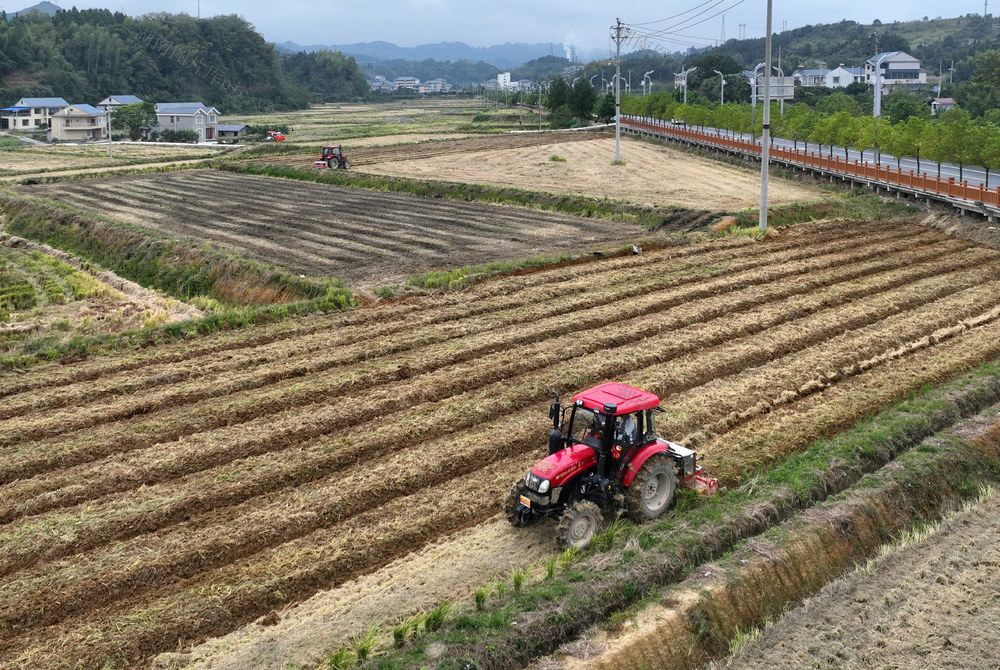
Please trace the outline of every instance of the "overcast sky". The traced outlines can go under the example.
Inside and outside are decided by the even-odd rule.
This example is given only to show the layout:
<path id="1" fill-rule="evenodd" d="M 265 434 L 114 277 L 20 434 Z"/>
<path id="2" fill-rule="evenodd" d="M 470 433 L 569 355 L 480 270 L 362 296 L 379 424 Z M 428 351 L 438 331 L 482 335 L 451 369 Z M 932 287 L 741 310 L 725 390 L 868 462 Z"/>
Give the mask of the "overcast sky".
<path id="1" fill-rule="evenodd" d="M 676 17 L 642 29 L 667 29 L 684 37 L 671 36 L 649 44 L 669 51 L 684 50 L 690 45 L 705 45 L 722 37 L 725 16 L 725 38 L 758 37 L 765 33 L 765 0 L 688 0 L 668 3 L 649 0 L 619 0 L 612 2 L 552 0 L 335 0 L 327 3 L 299 0 L 200 0 L 201 17 L 236 13 L 251 23 L 268 41 L 307 44 L 344 44 L 381 40 L 404 46 L 450 41 L 463 42 L 473 46 L 487 46 L 509 42 L 573 44 L 586 56 L 590 50 L 610 50 L 609 30 L 616 18 L 635 25 Z M 883 0 L 877 3 L 816 3 L 797 0 L 773 0 L 773 31 L 819 23 L 834 23 L 846 18 L 863 23 L 914 20 L 924 17 L 951 17 L 983 12 L 983 2 L 962 0 L 952 3 L 924 0 Z M 101 7 L 135 16 L 160 11 L 198 15 L 199 0 L 140 0 L 105 2 L 57 0 L 59 7 Z M 36 0 L 0 0 L 0 6 L 9 13 L 35 4 Z M 996 16 L 998 9 L 992 6 L 987 10 Z"/>

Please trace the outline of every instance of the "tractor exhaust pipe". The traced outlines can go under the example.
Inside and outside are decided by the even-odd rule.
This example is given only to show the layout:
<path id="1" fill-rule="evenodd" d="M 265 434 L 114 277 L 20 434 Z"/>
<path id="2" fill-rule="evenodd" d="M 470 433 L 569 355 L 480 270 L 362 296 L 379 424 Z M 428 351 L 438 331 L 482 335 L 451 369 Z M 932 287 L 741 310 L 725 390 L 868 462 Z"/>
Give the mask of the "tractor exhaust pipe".
<path id="1" fill-rule="evenodd" d="M 555 396 L 555 401 L 550 406 L 549 417 L 553 422 L 553 428 L 558 429 L 560 426 L 560 413 L 561 409 L 560 402 L 560 397 L 557 391 L 553 390 L 549 391 Z"/>

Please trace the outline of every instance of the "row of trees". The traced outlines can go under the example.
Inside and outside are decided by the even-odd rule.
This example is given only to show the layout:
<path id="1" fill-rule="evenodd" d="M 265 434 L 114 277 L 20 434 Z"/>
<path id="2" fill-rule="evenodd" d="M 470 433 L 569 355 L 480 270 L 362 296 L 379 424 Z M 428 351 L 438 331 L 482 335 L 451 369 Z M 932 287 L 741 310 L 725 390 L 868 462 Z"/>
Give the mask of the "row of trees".
<path id="1" fill-rule="evenodd" d="M 942 161 L 959 165 L 961 180 L 963 167 L 973 165 L 987 168 L 987 186 L 990 171 L 1000 169 L 1000 126 L 982 119 L 973 119 L 967 111 L 956 107 L 933 119 L 914 116 L 894 124 L 887 119 L 853 115 L 845 110 L 828 113 L 819 112 L 802 103 L 790 107 L 782 114 L 776 102 L 772 107 L 771 126 L 773 135 L 791 140 L 797 149 L 801 143 L 807 152 L 813 144 L 815 150 L 832 156 L 836 146 L 843 148 L 846 159 L 848 148 L 860 152 L 864 161 L 866 152 L 874 161 L 877 154 L 886 153 L 896 157 L 898 166 L 901 157 L 915 157 L 920 171 L 920 160 L 926 160 L 936 164 L 939 177 Z M 664 119 L 680 119 L 692 126 L 714 128 L 734 134 L 749 134 L 756 138 L 761 135 L 761 114 L 748 104 L 740 103 L 710 106 L 677 102 L 670 94 L 641 98 L 627 96 L 622 98 L 622 113 Z"/>

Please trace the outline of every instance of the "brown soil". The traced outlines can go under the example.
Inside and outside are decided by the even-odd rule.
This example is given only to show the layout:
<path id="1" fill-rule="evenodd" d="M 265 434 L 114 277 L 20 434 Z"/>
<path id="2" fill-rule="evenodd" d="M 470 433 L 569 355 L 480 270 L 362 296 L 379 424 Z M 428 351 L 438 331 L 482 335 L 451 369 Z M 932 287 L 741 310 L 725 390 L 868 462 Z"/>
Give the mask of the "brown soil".
<path id="1" fill-rule="evenodd" d="M 570 254 L 622 245 L 645 235 L 638 225 L 547 213 L 519 208 L 456 201 L 430 200 L 414 196 L 210 171 L 186 171 L 172 174 L 19 187 L 22 192 L 45 197 L 171 234 L 209 242 L 249 257 L 273 263 L 303 274 L 333 275 L 357 287 L 393 284 L 425 271 L 562 253 Z"/>
<path id="2" fill-rule="evenodd" d="M 902 393 L 999 352 L 1000 253 L 908 224 L 824 222 L 776 232 L 763 242 L 734 238 L 557 268 L 477 285 L 463 292 L 403 300 L 336 315 L 315 317 L 66 366 L 42 368 L 0 385 L 0 629 L 0 664 L 142 666 L 157 653 L 185 649 L 203 638 L 230 633 L 257 619 L 282 620 L 288 607 L 329 589 L 339 589 L 287 628 L 288 647 L 270 647 L 274 660 L 287 651 L 303 662 L 316 661 L 334 614 L 380 583 L 341 635 L 350 636 L 362 620 L 390 621 L 404 611 L 424 610 L 442 592 L 440 571 L 421 586 L 425 562 L 448 556 L 450 570 L 469 569 L 449 587 L 465 594 L 493 574 L 538 560 L 535 548 L 522 553 L 523 535 L 494 525 L 499 499 L 543 450 L 549 389 L 573 390 L 613 378 L 647 387 L 676 409 L 662 427 L 676 440 L 707 441 L 705 465 L 735 482 L 744 472 L 728 455 L 754 449 L 753 467 L 765 467 L 771 457 L 804 448 L 819 431 L 857 419 Z M 412 578 L 390 581 L 392 562 L 463 530 L 452 543 L 408 560 Z M 226 649 L 251 649 L 259 638 L 247 634 L 245 643 L 230 638 Z M 581 324 L 615 323 L 580 336 Z M 757 443 L 762 433 L 775 441 L 765 449 Z"/>
<path id="3" fill-rule="evenodd" d="M 994 670 L 998 664 L 996 632 L 1000 617 L 1000 499 L 996 493 L 973 508 L 950 517 L 925 538 L 907 543 L 831 584 L 767 629 L 766 634 L 725 666 L 740 669 L 786 667 L 803 667 L 836 669 L 848 667 L 951 668 Z"/>

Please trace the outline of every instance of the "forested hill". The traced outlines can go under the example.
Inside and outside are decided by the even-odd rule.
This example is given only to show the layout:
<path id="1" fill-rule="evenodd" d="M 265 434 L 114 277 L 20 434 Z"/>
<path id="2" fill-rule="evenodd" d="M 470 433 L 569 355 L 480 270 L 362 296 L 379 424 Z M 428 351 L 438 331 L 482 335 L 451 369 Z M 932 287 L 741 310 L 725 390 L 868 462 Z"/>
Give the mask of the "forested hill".
<path id="1" fill-rule="evenodd" d="M 291 72 L 284 71 L 282 57 L 247 22 L 234 15 L 199 20 L 187 15 L 154 14 L 135 19 L 117 11 L 72 9 L 58 12 L 53 18 L 39 13 L 13 18 L 0 13 L 0 106 L 8 106 L 21 97 L 61 97 L 70 102 L 94 103 L 110 95 L 133 94 L 150 101 L 177 101 L 200 100 L 227 113 L 303 108 L 312 100 L 355 99 L 364 96 L 368 89 L 356 62 L 339 54 L 310 54 Z M 325 89 L 318 92 L 303 75 L 307 69 L 313 81 L 322 81 Z"/>

